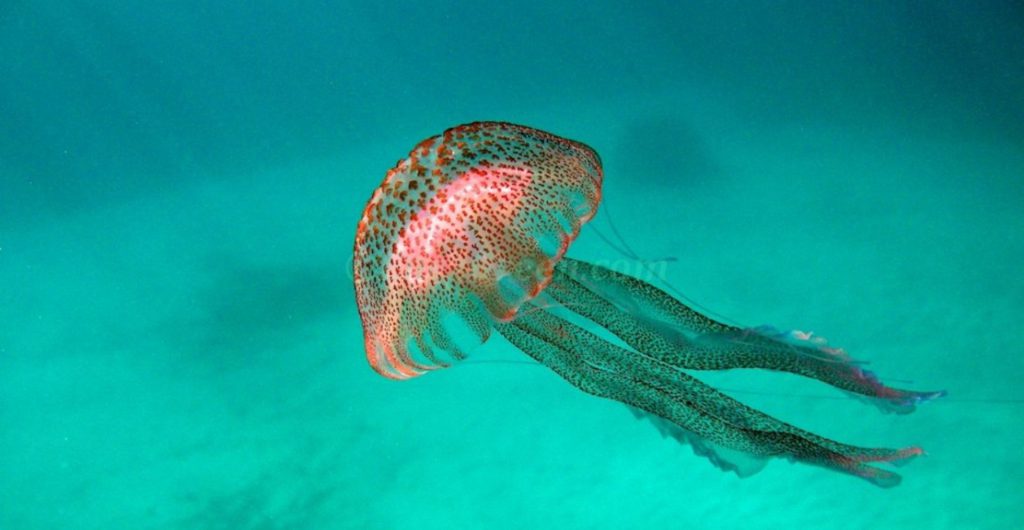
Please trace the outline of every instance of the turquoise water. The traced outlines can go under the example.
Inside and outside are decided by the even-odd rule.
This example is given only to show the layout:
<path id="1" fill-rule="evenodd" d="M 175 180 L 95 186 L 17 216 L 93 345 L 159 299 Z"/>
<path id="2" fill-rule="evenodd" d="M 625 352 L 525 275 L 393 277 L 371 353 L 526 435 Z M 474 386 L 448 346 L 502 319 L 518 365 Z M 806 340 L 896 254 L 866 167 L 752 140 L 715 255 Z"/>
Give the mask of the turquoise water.
<path id="1" fill-rule="evenodd" d="M 1024 364 L 1017 341 L 1024 302 L 1024 10 L 1010 2 L 805 3 L 794 2 L 602 2 L 335 4 L 306 2 L 7 2 L 0 6 L 0 525 L 1 529 L 664 528 L 1006 528 L 1024 525 L 1021 454 Z M 698 374 L 701 379 L 770 414 L 831 438 L 868 446 L 922 445 L 929 454 L 900 469 L 904 483 L 888 491 L 827 470 L 777 460 L 747 480 L 720 471 L 613 402 L 585 396 L 496 336 L 458 367 L 397 384 L 375 375 L 365 361 L 349 270 L 355 227 L 365 202 L 388 169 L 420 140 L 459 123 L 487 119 L 523 123 L 585 142 L 601 152 L 606 176 L 603 207 L 569 253 L 593 261 L 627 260 L 601 238 L 615 225 L 641 257 L 664 258 L 664 278 L 700 306 L 738 323 L 814 330 L 898 385 L 950 393 L 909 416 L 884 415 L 817 382 L 775 373 Z"/>

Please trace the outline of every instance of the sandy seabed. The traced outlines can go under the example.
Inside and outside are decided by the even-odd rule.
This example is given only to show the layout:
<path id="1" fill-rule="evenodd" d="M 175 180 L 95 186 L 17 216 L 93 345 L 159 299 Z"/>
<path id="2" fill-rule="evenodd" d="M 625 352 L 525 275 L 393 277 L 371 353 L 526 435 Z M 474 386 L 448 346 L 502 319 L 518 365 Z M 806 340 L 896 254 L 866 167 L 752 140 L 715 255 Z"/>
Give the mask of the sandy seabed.
<path id="1" fill-rule="evenodd" d="M 211 176 L 160 194 L 51 216 L 5 233 L 0 258 L 3 366 L 0 375 L 0 527 L 109 529 L 434 528 L 1008 528 L 1021 525 L 1022 360 L 1014 346 L 1024 301 L 1022 153 L 1018 146 L 908 131 L 741 125 L 711 110 L 669 113 L 651 103 L 650 120 L 630 116 L 572 119 L 549 115 L 509 117 L 588 142 L 600 151 L 606 166 L 605 206 L 569 254 L 594 261 L 622 259 L 595 234 L 609 234 L 608 216 L 643 257 L 674 257 L 664 274 L 687 297 L 738 323 L 814 330 L 864 360 L 881 376 L 923 390 L 947 389 L 950 396 L 907 416 L 888 416 L 816 383 L 780 374 L 697 374 L 749 404 L 822 435 L 860 445 L 922 445 L 929 453 L 901 470 L 905 481 L 891 491 L 817 468 L 777 460 L 748 480 L 724 473 L 631 416 L 621 404 L 588 397 L 532 363 L 497 336 L 463 365 L 400 384 L 382 379 L 366 366 L 348 268 L 355 224 L 364 202 L 391 162 L 420 139 L 399 137 L 348 149 L 334 158 L 242 176 Z M 686 141 L 687 163 L 658 158 L 665 133 Z"/>

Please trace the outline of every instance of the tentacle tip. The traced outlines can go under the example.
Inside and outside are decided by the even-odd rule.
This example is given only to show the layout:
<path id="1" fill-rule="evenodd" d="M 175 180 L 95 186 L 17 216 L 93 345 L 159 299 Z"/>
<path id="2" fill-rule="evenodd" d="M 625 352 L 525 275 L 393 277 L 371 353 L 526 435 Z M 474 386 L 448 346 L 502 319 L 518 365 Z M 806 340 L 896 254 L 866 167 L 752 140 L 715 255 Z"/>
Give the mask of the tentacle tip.
<path id="1" fill-rule="evenodd" d="M 921 447 L 915 446 L 914 446 L 901 449 L 885 461 L 888 463 L 897 467 L 901 467 L 917 457 L 926 456 L 928 455 Z"/>
<path id="2" fill-rule="evenodd" d="M 886 489 L 892 488 L 897 486 L 902 482 L 902 478 L 899 474 L 893 473 L 882 475 L 867 478 L 871 483 L 879 487 Z"/>
<path id="3" fill-rule="evenodd" d="M 908 405 L 919 405 L 947 396 L 947 391 L 943 390 L 938 391 L 926 392 L 916 392 L 910 395 L 906 400 Z"/>
<path id="4" fill-rule="evenodd" d="M 885 469 L 863 465 L 857 465 L 853 467 L 846 469 L 846 471 L 865 480 L 878 487 L 888 489 L 896 486 L 900 484 L 902 477 L 897 473 Z"/>
<path id="5" fill-rule="evenodd" d="M 895 459 L 898 460 L 904 460 L 908 458 L 925 455 L 925 451 L 919 446 L 911 446 L 906 448 L 899 450 Z"/>
<path id="6" fill-rule="evenodd" d="M 901 414 L 910 414 L 920 405 L 947 395 L 946 391 L 919 392 L 899 389 L 887 386 L 872 372 L 865 370 L 857 370 L 858 379 L 875 387 L 873 401 L 883 412 Z"/>

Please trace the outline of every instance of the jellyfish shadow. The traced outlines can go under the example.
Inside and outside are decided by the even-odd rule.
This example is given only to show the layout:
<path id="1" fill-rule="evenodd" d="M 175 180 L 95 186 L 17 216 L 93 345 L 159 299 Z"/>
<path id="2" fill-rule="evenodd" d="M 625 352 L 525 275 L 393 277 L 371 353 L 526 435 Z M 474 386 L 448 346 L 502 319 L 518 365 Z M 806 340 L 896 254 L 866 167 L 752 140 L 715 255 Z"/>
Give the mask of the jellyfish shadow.
<path id="1" fill-rule="evenodd" d="M 723 175 L 722 168 L 710 152 L 706 142 L 695 128 L 681 120 L 669 117 L 658 117 L 634 121 L 626 125 L 625 130 L 617 145 L 620 151 L 629 155 L 620 157 L 615 172 L 649 185 L 666 186 L 693 185 L 719 178 Z"/>
<path id="2" fill-rule="evenodd" d="M 242 261 L 235 257 L 211 256 L 208 262 L 204 284 L 197 292 L 193 304 L 163 323 L 161 329 L 164 339 L 177 353 L 177 360 L 196 368 L 219 371 L 236 369 L 257 361 L 265 352 L 277 352 L 301 340 L 306 326 L 335 313 L 342 313 L 344 294 L 338 280 L 343 274 L 341 267 L 299 264 L 293 266 L 285 264 L 265 265 Z"/>

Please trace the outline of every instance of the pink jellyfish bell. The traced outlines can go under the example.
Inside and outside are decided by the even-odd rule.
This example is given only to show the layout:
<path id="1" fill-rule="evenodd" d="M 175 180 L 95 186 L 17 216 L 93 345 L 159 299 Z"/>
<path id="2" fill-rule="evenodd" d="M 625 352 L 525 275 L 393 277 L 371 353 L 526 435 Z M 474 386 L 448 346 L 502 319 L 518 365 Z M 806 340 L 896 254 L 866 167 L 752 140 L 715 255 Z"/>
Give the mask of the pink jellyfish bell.
<path id="1" fill-rule="evenodd" d="M 706 317 L 653 285 L 615 271 L 564 256 L 570 244 L 599 207 L 603 175 L 599 155 L 587 145 L 524 126 L 497 122 L 478 122 L 452 128 L 419 144 L 389 172 L 368 203 L 358 226 L 354 251 L 354 278 L 367 358 L 375 371 L 391 379 L 407 379 L 466 357 L 446 324 L 456 315 L 482 343 L 495 328 L 513 344 L 587 394 L 623 402 L 721 468 L 744 476 L 757 472 L 770 457 L 784 457 L 861 477 L 879 486 L 894 486 L 901 477 L 873 463 L 899 463 L 922 453 L 916 446 L 903 449 L 866 448 L 843 444 L 800 429 L 748 407 L 683 371 L 758 368 L 789 372 L 820 380 L 892 412 L 909 413 L 918 403 L 940 396 L 942 392 L 917 392 L 889 387 L 842 352 L 803 332 L 778 332 L 768 328 L 740 328 Z M 566 311 L 617 336 L 627 347 L 617 345 L 563 316 Z"/>
<path id="2" fill-rule="evenodd" d="M 435 347 L 455 360 L 465 357 L 442 323 L 445 313 L 456 313 L 477 335 L 480 341 L 486 340 L 493 321 L 510 321 L 524 302 L 535 296 L 551 281 L 554 267 L 585 222 L 594 215 L 600 198 L 602 172 L 597 154 L 585 145 L 541 131 L 507 123 L 484 122 L 459 126 L 422 142 L 392 169 L 368 202 L 358 228 L 355 246 L 354 275 L 367 356 L 372 367 L 387 378 L 405 379 L 449 363 L 435 352 Z M 410 352 L 410 343 L 415 344 L 423 359 L 416 360 Z"/>

